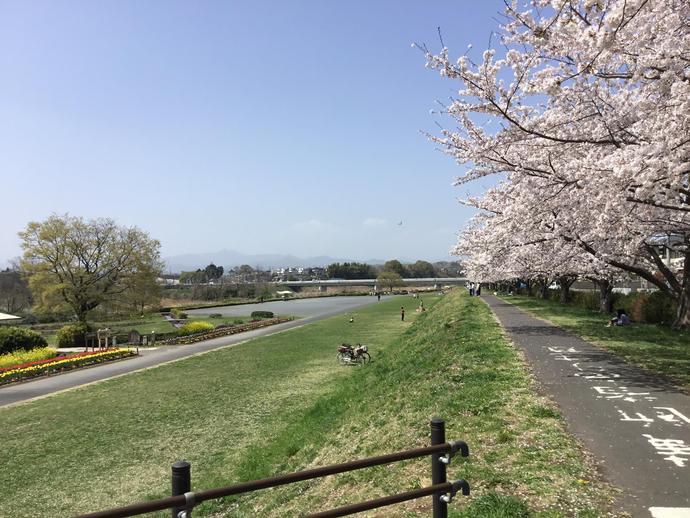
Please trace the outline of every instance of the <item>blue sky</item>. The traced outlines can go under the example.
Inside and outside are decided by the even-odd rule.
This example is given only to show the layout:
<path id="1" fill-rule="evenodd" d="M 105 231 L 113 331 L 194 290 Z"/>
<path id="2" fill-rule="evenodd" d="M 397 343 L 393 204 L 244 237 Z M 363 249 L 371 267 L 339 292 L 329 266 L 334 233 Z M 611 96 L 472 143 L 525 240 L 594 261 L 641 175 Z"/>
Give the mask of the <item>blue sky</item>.
<path id="1" fill-rule="evenodd" d="M 437 99 L 447 99 L 458 87 L 424 67 L 424 56 L 410 46 L 414 41 L 439 49 L 437 26 L 441 26 L 444 42 L 456 56 L 472 44 L 471 55 L 480 58 L 503 5 L 502 0 L 413 2 L 409 1 L 178 2 L 164 1 L 0 1 L 0 219 L 0 262 L 21 254 L 17 233 L 30 221 L 42 220 L 52 213 L 114 218 L 119 224 L 139 226 L 161 241 L 164 255 L 233 249 L 246 253 L 289 253 L 300 256 L 327 255 L 357 259 L 378 258 L 443 259 L 471 214 L 455 200 L 463 193 L 450 184 L 462 170 L 419 132 L 438 131 L 434 121 L 451 124 L 429 113 Z"/>

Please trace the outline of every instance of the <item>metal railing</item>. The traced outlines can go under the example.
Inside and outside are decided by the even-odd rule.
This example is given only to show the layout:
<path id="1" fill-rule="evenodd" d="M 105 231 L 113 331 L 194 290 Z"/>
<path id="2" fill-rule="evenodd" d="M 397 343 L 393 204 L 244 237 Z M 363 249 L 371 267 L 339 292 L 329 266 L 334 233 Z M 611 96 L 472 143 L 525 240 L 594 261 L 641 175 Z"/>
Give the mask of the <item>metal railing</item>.
<path id="1" fill-rule="evenodd" d="M 431 435 L 431 446 L 424 447 L 286 474 L 209 490 L 195 492 L 191 492 L 191 465 L 183 460 L 172 465 L 172 497 L 81 515 L 77 518 L 124 518 L 167 509 L 172 509 L 172 518 L 191 518 L 193 508 L 206 501 L 288 484 L 400 461 L 431 456 L 432 485 L 427 487 L 337 508 L 309 515 L 305 518 L 331 518 L 350 515 L 360 512 L 427 496 L 432 496 L 433 518 L 447 518 L 447 505 L 460 490 L 463 495 L 469 495 L 470 487 L 465 480 L 446 481 L 446 469 L 454 455 L 459 452 L 464 457 L 469 455 L 468 445 L 462 441 L 445 442 L 445 421 L 435 418 L 430 421 Z"/>

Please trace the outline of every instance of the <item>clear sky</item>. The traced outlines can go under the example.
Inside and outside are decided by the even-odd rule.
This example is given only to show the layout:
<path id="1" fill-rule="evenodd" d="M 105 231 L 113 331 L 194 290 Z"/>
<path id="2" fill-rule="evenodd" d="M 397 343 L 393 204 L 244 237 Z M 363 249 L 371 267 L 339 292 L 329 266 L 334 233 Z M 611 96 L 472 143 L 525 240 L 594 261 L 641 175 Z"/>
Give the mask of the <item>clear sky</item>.
<path id="1" fill-rule="evenodd" d="M 114 218 L 120 225 L 136 225 L 161 241 L 163 256 L 230 249 L 248 253 L 289 253 L 300 256 L 328 255 L 355 259 L 378 258 L 443 259 L 471 214 L 455 200 L 465 193 L 450 185 L 461 169 L 424 137 L 422 131 L 438 132 L 435 121 L 450 123 L 429 113 L 436 101 L 450 98 L 458 86 L 425 68 L 424 56 L 410 44 L 421 42 L 439 50 L 438 25 L 445 43 L 457 57 L 472 43 L 471 55 L 479 59 L 503 5 L 503 0 L 409 1 L 137 1 L 0 1 L 0 262 L 21 254 L 17 234 L 29 221 L 42 220 L 52 213 Z"/>

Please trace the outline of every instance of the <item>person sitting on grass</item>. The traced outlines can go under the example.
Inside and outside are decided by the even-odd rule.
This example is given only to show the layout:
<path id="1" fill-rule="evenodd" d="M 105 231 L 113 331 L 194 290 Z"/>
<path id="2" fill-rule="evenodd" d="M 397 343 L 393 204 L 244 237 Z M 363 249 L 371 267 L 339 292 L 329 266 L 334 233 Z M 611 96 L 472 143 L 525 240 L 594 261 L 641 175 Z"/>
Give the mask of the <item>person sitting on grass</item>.
<path id="1" fill-rule="evenodd" d="M 617 309 L 617 316 L 611 319 L 607 325 L 607 327 L 614 326 L 619 326 L 630 325 L 631 321 L 628 315 L 626 314 L 624 309 Z"/>

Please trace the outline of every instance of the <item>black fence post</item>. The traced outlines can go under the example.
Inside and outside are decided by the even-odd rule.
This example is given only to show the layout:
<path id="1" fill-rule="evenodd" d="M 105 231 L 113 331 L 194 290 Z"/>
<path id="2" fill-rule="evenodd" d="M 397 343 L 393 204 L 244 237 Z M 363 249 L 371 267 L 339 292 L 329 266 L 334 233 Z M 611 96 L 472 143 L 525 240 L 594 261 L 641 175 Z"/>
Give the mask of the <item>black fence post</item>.
<path id="1" fill-rule="evenodd" d="M 446 475 L 446 464 L 441 461 L 442 454 L 436 453 L 432 455 L 432 485 L 435 485 L 447 482 Z M 445 421 L 439 418 L 435 417 L 430 421 L 431 435 L 431 446 L 445 443 Z M 441 494 L 432 494 L 433 510 L 433 518 L 447 518 L 447 503 L 441 499 Z"/>
<path id="2" fill-rule="evenodd" d="M 176 496 L 183 495 L 191 491 L 191 464 L 185 461 L 178 461 L 172 465 L 172 475 L 171 479 L 172 485 L 172 492 L 171 496 Z M 183 507 L 172 508 L 172 518 L 178 518 L 178 513 L 185 510 L 184 506 Z"/>

